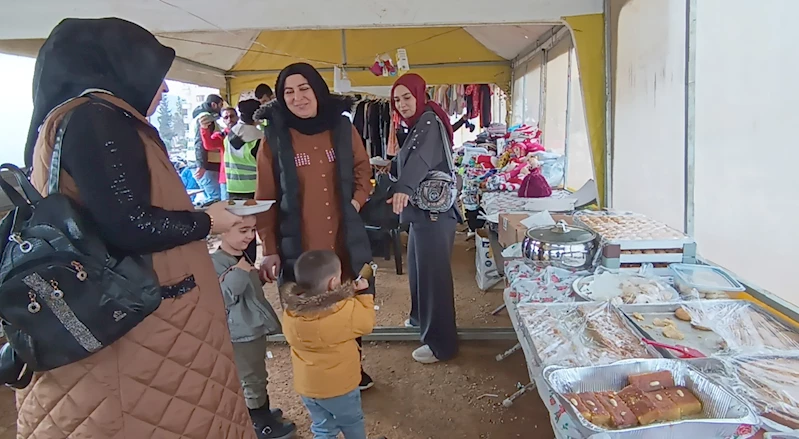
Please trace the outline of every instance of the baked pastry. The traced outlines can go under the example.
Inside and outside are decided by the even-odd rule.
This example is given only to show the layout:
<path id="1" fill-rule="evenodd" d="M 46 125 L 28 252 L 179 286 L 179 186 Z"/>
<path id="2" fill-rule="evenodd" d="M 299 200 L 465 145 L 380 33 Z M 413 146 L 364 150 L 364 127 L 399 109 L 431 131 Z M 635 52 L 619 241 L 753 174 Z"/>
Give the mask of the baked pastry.
<path id="1" fill-rule="evenodd" d="M 676 340 L 684 340 L 685 337 L 683 333 L 678 330 L 675 326 L 667 326 L 662 329 L 662 333 L 664 337 Z"/>
<path id="2" fill-rule="evenodd" d="M 702 404 L 688 388 L 684 387 L 673 387 L 664 390 L 664 392 L 679 409 L 682 418 L 698 415 L 702 413 Z"/>
<path id="3" fill-rule="evenodd" d="M 229 200 L 228 199 L 227 204 L 231 206 L 235 206 L 236 204 L 235 200 Z"/>
<path id="4" fill-rule="evenodd" d="M 680 420 L 681 416 L 680 408 L 670 399 L 664 391 L 654 391 L 652 392 L 645 392 L 646 395 L 660 412 L 660 421 L 675 421 Z"/>
<path id="5" fill-rule="evenodd" d="M 252 206 L 257 205 L 257 201 L 253 199 L 249 199 L 245 201 L 244 201 L 243 205 L 246 206 Z"/>
<path id="6" fill-rule="evenodd" d="M 674 312 L 674 316 L 678 319 L 682 321 L 689 322 L 691 321 L 691 316 L 685 308 L 681 307 Z"/>
<path id="7" fill-rule="evenodd" d="M 670 371 L 658 371 L 639 374 L 628 375 L 628 381 L 630 385 L 645 392 L 660 390 L 675 386 L 673 376 Z"/>
<path id="8" fill-rule="evenodd" d="M 633 312 L 632 315 L 632 317 L 636 320 L 641 321 L 645 321 L 645 318 L 642 314 L 637 312 Z"/>
<path id="9" fill-rule="evenodd" d="M 667 319 L 656 318 L 654 319 L 653 320 L 653 325 L 659 327 L 675 326 L 675 324 L 671 319 L 665 318 Z"/>
<path id="10" fill-rule="evenodd" d="M 587 392 L 580 394 L 579 393 L 580 399 L 591 413 L 591 417 L 590 419 L 593 424 L 602 427 L 610 427 L 610 415 L 606 408 L 601 403 L 596 394 L 592 392 Z"/>
<path id="11" fill-rule="evenodd" d="M 575 408 L 584 418 L 590 422 L 592 418 L 592 414 L 582 400 L 579 394 L 572 393 L 568 394 L 564 394 L 564 396 Z"/>
<path id="12" fill-rule="evenodd" d="M 655 405 L 640 388 L 630 385 L 618 392 L 618 397 L 625 402 L 637 419 L 640 425 L 644 426 L 651 424 L 660 420 L 662 415 Z"/>
<path id="13" fill-rule="evenodd" d="M 692 322 L 691 325 L 692 328 L 702 331 L 712 331 L 712 329 L 708 327 L 697 324 Z"/>
<path id="14" fill-rule="evenodd" d="M 623 400 L 619 398 L 615 392 L 598 392 L 594 394 L 610 415 L 610 423 L 612 427 L 619 429 L 632 427 L 637 425 L 638 421 L 635 415 Z"/>

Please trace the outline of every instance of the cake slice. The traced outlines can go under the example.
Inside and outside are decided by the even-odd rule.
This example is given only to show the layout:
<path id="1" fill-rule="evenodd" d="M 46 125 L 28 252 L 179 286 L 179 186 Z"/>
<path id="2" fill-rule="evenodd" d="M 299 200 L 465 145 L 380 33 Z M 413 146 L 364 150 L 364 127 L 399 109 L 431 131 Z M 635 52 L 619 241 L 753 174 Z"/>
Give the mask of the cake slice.
<path id="1" fill-rule="evenodd" d="M 591 415 L 590 421 L 595 425 L 602 427 L 610 427 L 610 415 L 597 398 L 595 394 L 591 392 L 587 392 L 579 394 L 580 400 L 585 404 L 586 408 L 590 411 Z"/>
<path id="2" fill-rule="evenodd" d="M 646 395 L 658 410 L 660 414 L 660 421 L 675 421 L 680 420 L 681 414 L 680 408 L 671 400 L 665 392 L 666 391 L 660 391 L 646 392 Z"/>
<path id="3" fill-rule="evenodd" d="M 698 415 L 702 413 L 702 403 L 687 387 L 674 387 L 664 390 L 665 394 L 672 400 L 679 409 L 682 418 Z"/>
<path id="4" fill-rule="evenodd" d="M 626 404 L 617 396 L 615 392 L 597 392 L 595 395 L 602 405 L 610 414 L 610 423 L 614 428 L 621 429 L 636 426 L 638 423 L 636 416 Z"/>
<path id="5" fill-rule="evenodd" d="M 564 396 L 575 408 L 584 418 L 590 422 L 592 418 L 592 414 L 584 403 L 579 395 L 574 393 L 564 394 Z"/>
<path id="6" fill-rule="evenodd" d="M 629 384 L 645 392 L 660 390 L 671 387 L 675 385 L 672 373 L 669 371 L 657 371 L 655 372 L 651 372 L 629 375 L 628 378 Z"/>
<path id="7" fill-rule="evenodd" d="M 618 397 L 624 401 L 636 417 L 639 423 L 643 426 L 651 424 L 661 419 L 661 415 L 658 409 L 642 390 L 634 386 L 630 385 L 618 392 Z"/>

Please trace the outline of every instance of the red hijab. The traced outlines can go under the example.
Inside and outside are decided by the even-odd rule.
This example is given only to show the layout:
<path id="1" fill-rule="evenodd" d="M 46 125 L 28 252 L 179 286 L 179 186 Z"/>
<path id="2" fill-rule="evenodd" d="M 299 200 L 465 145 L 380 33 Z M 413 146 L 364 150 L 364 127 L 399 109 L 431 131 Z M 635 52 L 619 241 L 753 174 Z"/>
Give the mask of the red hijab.
<path id="1" fill-rule="evenodd" d="M 454 142 L 454 135 L 453 128 L 450 122 L 449 115 L 436 103 L 428 99 L 425 80 L 417 74 L 412 73 L 408 73 L 397 79 L 392 88 L 391 95 L 391 104 L 394 111 L 398 113 L 407 126 L 411 128 L 416 124 L 421 116 L 428 108 L 434 111 L 443 124 L 448 134 L 451 144 Z M 405 86 L 416 99 L 416 113 L 410 118 L 405 118 L 401 116 L 394 100 L 396 87 L 400 85 Z"/>

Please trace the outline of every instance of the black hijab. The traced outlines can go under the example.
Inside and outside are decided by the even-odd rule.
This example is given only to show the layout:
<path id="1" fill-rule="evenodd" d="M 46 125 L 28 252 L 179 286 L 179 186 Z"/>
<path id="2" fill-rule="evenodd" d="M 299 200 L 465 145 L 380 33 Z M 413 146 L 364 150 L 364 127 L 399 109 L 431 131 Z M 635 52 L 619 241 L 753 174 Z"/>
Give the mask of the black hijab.
<path id="1" fill-rule="evenodd" d="M 37 57 L 33 80 L 33 101 L 34 107 L 25 152 L 25 164 L 30 167 L 39 128 L 50 111 L 64 102 L 79 95 L 88 89 L 101 89 L 110 92 L 130 105 L 145 116 L 152 100 L 170 68 L 175 57 L 175 51 L 171 48 L 164 46 L 149 32 L 136 24 L 117 18 L 98 19 L 65 19 L 55 27 L 41 48 Z"/>
<path id="2" fill-rule="evenodd" d="M 285 115 L 288 126 L 306 135 L 312 135 L 331 130 L 336 122 L 341 118 L 341 106 L 335 103 L 330 93 L 328 85 L 317 70 L 312 66 L 306 63 L 296 63 L 288 66 L 280 72 L 276 86 L 276 98 Z M 287 106 L 284 95 L 286 78 L 297 74 L 304 76 L 314 93 L 318 103 L 317 115 L 313 118 L 303 119 L 293 114 Z"/>

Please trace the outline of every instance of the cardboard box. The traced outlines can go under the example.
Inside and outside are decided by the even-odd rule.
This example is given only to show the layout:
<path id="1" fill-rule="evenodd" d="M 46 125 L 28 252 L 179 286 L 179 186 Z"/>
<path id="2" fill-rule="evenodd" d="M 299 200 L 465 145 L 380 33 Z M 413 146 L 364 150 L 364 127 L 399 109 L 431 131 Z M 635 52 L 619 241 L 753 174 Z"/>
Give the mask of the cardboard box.
<path id="1" fill-rule="evenodd" d="M 531 215 L 526 213 L 520 214 L 512 213 L 514 214 L 500 214 L 498 228 L 498 242 L 504 247 L 508 247 L 516 243 L 524 241 L 528 228 L 520 223 Z M 556 223 L 562 220 L 569 224 L 573 224 L 573 220 L 571 215 L 559 214 L 552 214 L 552 218 Z"/>
<path id="2" fill-rule="evenodd" d="M 506 214 L 504 213 L 499 215 L 498 232 L 498 242 L 504 247 L 508 247 L 522 240 L 527 229 L 520 222 L 530 216 L 527 214 Z M 520 235 L 522 239 L 518 239 Z"/>

